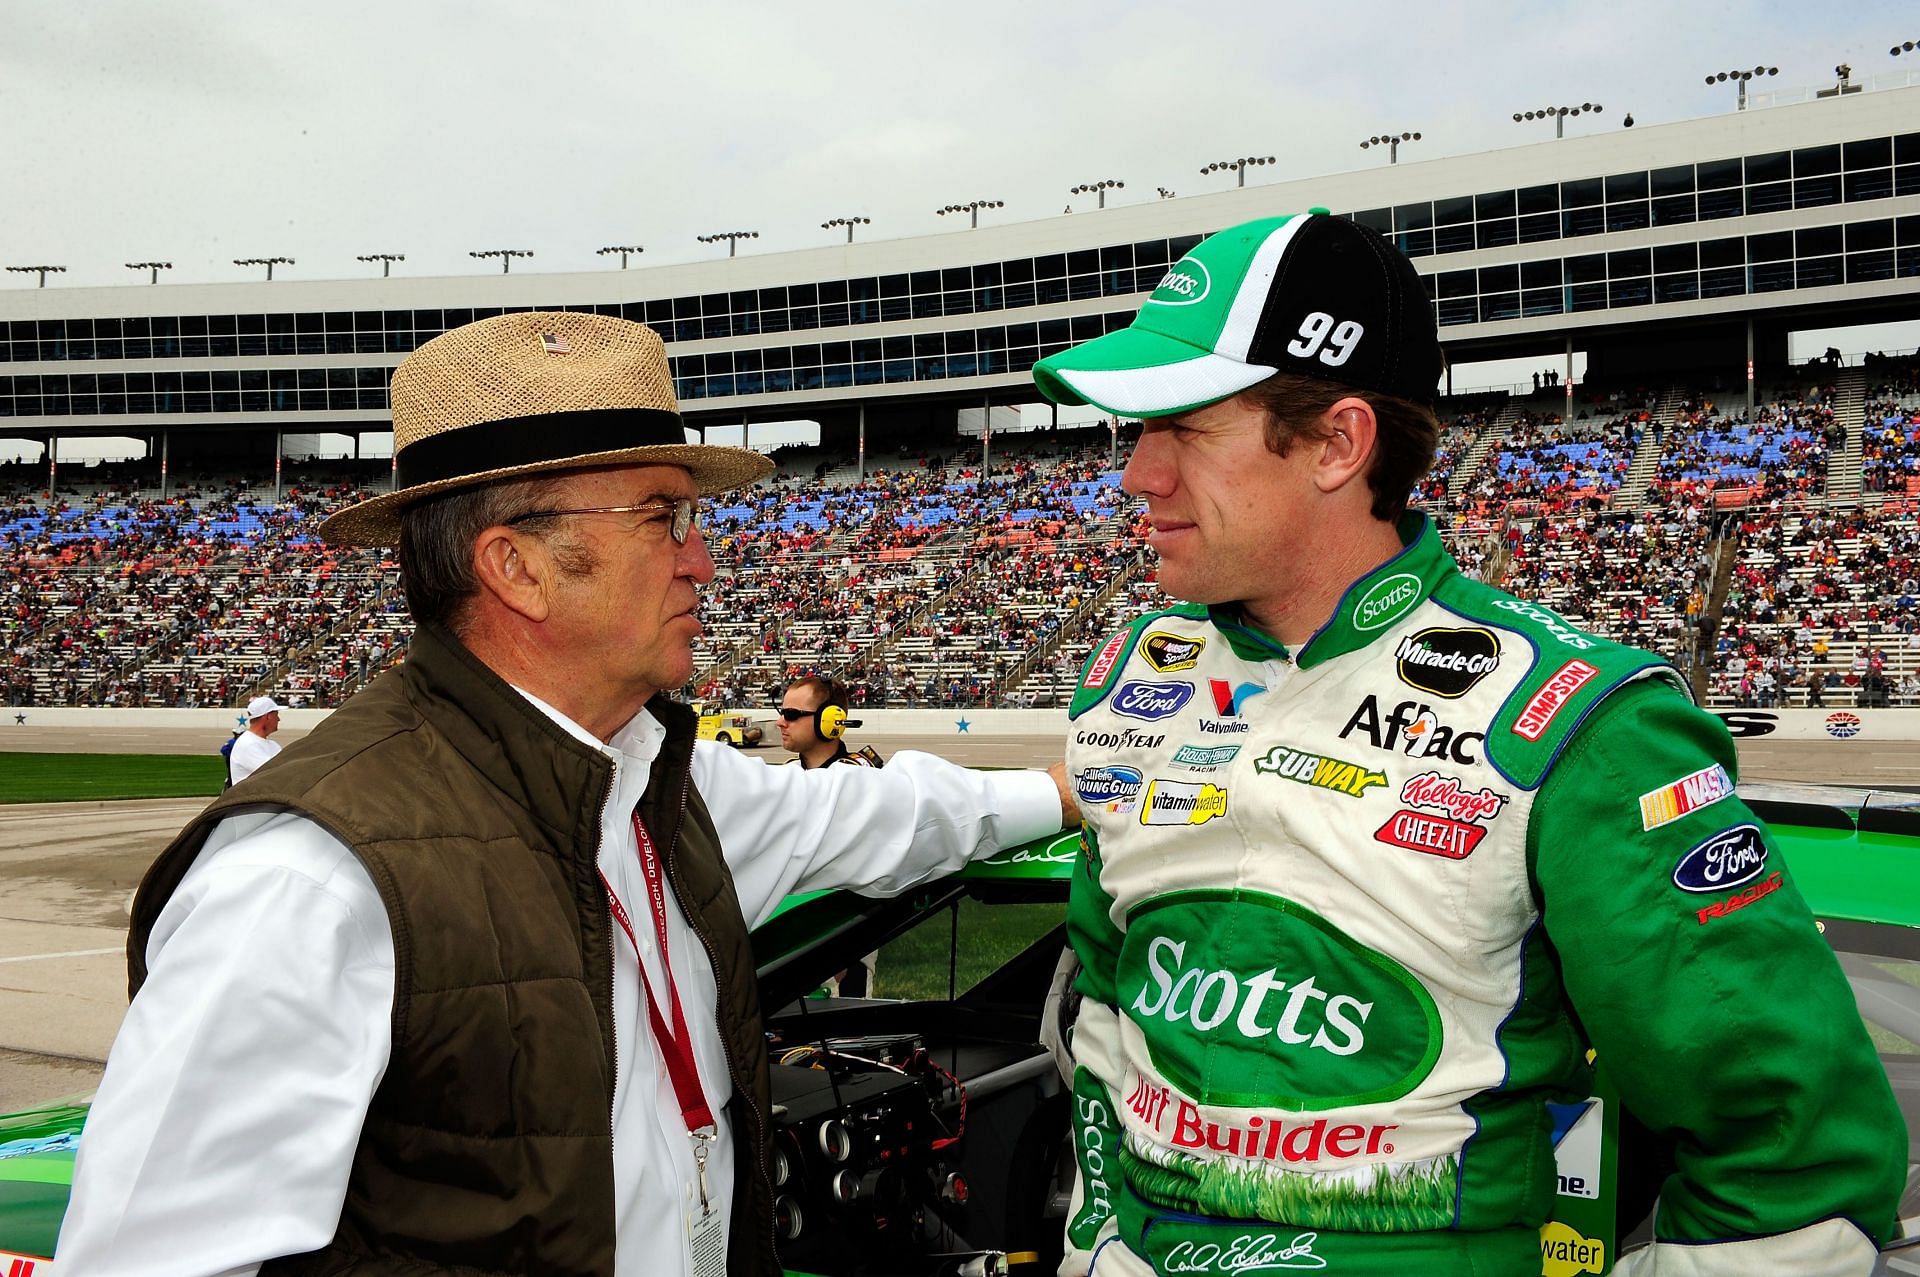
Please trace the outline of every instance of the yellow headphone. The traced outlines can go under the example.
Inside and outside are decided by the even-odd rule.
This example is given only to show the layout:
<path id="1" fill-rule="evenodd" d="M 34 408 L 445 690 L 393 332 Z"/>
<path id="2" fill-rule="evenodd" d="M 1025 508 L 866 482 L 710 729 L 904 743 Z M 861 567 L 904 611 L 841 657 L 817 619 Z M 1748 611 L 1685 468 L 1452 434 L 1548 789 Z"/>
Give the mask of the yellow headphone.
<path id="1" fill-rule="evenodd" d="M 840 740 L 849 728 L 855 728 L 861 725 L 860 720 L 849 719 L 846 705 L 850 698 L 848 687 L 835 679 L 831 683 L 827 701 L 818 712 L 817 723 L 819 736 L 827 740 Z"/>

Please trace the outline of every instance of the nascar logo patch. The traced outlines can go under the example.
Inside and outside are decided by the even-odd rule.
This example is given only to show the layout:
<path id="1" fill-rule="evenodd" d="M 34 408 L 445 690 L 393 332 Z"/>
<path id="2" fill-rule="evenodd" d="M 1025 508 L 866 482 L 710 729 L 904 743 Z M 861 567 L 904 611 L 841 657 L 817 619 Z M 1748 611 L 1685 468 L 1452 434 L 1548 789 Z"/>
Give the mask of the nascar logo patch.
<path id="1" fill-rule="evenodd" d="M 1650 831 L 1678 820 L 1685 816 L 1734 794 L 1734 783 L 1722 765 L 1715 764 L 1641 796 L 1639 800 L 1644 830 Z"/>

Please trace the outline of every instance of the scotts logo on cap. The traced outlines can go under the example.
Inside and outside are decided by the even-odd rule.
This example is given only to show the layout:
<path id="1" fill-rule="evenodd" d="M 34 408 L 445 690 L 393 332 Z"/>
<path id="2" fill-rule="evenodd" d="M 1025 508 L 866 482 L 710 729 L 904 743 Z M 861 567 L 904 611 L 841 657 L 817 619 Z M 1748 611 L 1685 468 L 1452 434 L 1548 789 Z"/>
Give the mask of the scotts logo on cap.
<path id="1" fill-rule="evenodd" d="M 1500 644 L 1493 632 L 1483 628 L 1436 628 L 1422 630 L 1401 640 L 1396 650 L 1398 676 L 1403 683 L 1446 699 L 1458 699 L 1499 666 Z"/>
<path id="2" fill-rule="evenodd" d="M 1409 573 L 1399 573 L 1375 582 L 1362 596 L 1353 609 L 1351 620 L 1354 628 L 1365 631 L 1381 628 L 1405 614 L 1419 597 L 1422 585 L 1418 577 Z"/>
<path id="3" fill-rule="evenodd" d="M 1207 641 L 1202 637 L 1191 638 L 1160 631 L 1152 631 L 1145 636 L 1140 645 L 1141 655 L 1157 673 L 1172 673 L 1192 669 Z"/>
<path id="4" fill-rule="evenodd" d="M 1205 264 L 1189 255 L 1173 265 L 1162 278 L 1148 300 L 1148 304 L 1173 305 L 1192 305 L 1206 298 L 1211 290 L 1211 276 Z"/>
<path id="5" fill-rule="evenodd" d="M 1394 1099 L 1411 1092 L 1432 1070 L 1443 1040 L 1437 1008 L 1424 987 L 1399 964 L 1353 940 L 1320 916 L 1291 901 L 1262 893 L 1214 889 L 1171 893 L 1151 900 L 1130 914 L 1118 968 L 1118 995 L 1128 1017 L 1140 1028 L 1155 1070 L 1198 1104 L 1327 1109 Z"/>

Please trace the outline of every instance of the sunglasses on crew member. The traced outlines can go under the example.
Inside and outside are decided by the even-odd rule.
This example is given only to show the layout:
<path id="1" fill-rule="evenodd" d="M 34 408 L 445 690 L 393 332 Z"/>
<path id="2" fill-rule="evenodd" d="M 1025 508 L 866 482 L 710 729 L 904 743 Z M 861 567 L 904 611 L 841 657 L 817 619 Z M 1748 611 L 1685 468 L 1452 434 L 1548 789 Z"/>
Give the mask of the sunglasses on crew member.
<path id="1" fill-rule="evenodd" d="M 779 707 L 775 711 L 779 718 L 788 723 L 796 722 L 806 718 L 819 716 L 820 710 L 806 710 L 788 707 Z"/>
<path id="2" fill-rule="evenodd" d="M 670 513 L 669 532 L 675 544 L 684 545 L 697 519 L 697 502 L 687 497 L 628 506 L 578 508 L 536 511 L 519 515 L 504 521 L 509 526 L 538 519 L 587 514 L 651 514 Z"/>

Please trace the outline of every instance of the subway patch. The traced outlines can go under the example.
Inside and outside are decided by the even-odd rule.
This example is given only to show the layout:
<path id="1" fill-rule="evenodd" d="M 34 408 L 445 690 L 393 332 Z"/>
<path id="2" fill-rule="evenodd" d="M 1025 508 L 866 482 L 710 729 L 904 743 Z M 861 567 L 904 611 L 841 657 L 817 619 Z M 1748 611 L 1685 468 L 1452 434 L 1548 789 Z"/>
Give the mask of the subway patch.
<path id="1" fill-rule="evenodd" d="M 1255 762 L 1256 772 L 1276 775 L 1297 783 L 1359 798 L 1373 787 L 1387 785 L 1386 774 L 1347 761 L 1275 745 Z"/>

